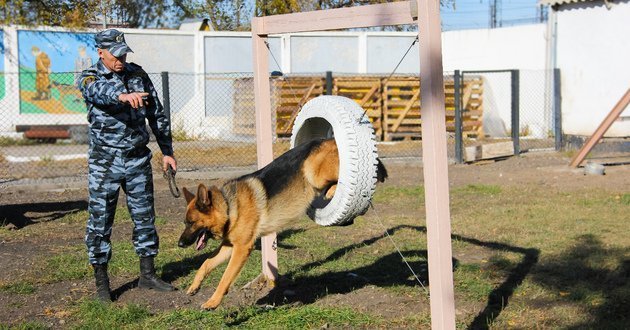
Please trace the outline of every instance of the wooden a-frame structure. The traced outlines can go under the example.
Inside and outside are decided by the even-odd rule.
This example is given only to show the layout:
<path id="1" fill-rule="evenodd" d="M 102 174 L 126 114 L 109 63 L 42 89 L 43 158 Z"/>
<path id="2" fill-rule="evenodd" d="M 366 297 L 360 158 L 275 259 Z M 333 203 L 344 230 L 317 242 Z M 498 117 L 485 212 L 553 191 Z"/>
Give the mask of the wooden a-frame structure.
<path id="1" fill-rule="evenodd" d="M 268 60 L 268 55 L 265 43 L 268 35 L 273 34 L 330 30 L 406 24 L 418 24 L 420 47 L 421 96 L 423 166 L 424 175 L 430 292 L 431 320 L 433 329 L 455 329 L 455 316 L 453 278 L 447 154 L 441 36 L 440 0 L 412 0 L 364 6 L 260 17 L 253 17 L 252 22 L 253 62 L 256 114 L 257 156 L 259 169 L 273 161 L 272 143 L 273 139 Z M 277 257 L 275 246 L 276 234 L 272 234 L 262 238 L 262 275 L 272 282 L 278 278 Z"/>

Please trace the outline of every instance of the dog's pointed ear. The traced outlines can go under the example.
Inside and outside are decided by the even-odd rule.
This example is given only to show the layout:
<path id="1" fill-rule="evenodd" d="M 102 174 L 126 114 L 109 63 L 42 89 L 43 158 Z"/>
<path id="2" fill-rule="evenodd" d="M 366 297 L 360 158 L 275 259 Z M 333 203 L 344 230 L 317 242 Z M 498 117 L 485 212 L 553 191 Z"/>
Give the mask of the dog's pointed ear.
<path id="1" fill-rule="evenodd" d="M 195 195 L 189 191 L 184 187 L 183 186 L 183 191 L 185 199 L 187 204 L 191 202 L 190 201 L 194 199 Z"/>
<path id="2" fill-rule="evenodd" d="M 197 200 L 196 204 L 197 206 L 200 210 L 204 210 L 208 208 L 211 204 L 210 192 L 208 190 L 202 183 L 198 187 Z"/>

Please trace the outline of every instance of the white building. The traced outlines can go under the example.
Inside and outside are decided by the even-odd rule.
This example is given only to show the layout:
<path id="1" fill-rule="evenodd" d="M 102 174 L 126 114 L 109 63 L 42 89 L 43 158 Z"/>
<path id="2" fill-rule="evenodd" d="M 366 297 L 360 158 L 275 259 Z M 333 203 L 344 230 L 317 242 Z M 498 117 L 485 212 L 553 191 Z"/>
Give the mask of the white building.
<path id="1" fill-rule="evenodd" d="M 630 87 L 630 0 L 540 0 L 541 4 L 550 5 L 549 26 L 550 37 L 548 65 L 561 69 L 563 130 L 564 134 L 590 136 L 623 95 Z M 626 109 L 619 120 L 607 132 L 606 137 L 630 137 L 630 110 Z"/>

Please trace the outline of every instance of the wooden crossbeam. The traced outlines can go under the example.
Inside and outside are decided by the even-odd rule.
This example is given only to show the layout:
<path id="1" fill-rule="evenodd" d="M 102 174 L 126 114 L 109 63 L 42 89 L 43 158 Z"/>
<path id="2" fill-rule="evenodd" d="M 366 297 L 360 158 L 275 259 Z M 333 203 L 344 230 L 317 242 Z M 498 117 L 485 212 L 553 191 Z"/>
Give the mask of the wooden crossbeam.
<path id="1" fill-rule="evenodd" d="M 410 1 L 401 1 L 397 2 L 351 7 L 288 14 L 259 17 L 254 18 L 260 21 L 260 28 L 257 33 L 266 35 L 271 34 L 320 31 L 392 25 L 407 24 L 413 24 L 415 21 L 410 12 Z"/>

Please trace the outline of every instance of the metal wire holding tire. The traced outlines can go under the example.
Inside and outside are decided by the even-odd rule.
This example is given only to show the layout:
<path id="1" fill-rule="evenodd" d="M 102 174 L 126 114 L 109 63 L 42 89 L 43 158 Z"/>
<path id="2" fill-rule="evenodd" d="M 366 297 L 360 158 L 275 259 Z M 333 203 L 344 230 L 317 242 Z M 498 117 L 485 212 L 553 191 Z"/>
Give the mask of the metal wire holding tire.
<path id="1" fill-rule="evenodd" d="M 176 198 L 180 197 L 182 195 L 181 194 L 178 188 L 175 180 L 175 176 L 176 172 L 175 172 L 170 164 L 169 164 L 166 171 L 163 172 L 163 177 L 167 180 L 171 194 Z"/>

